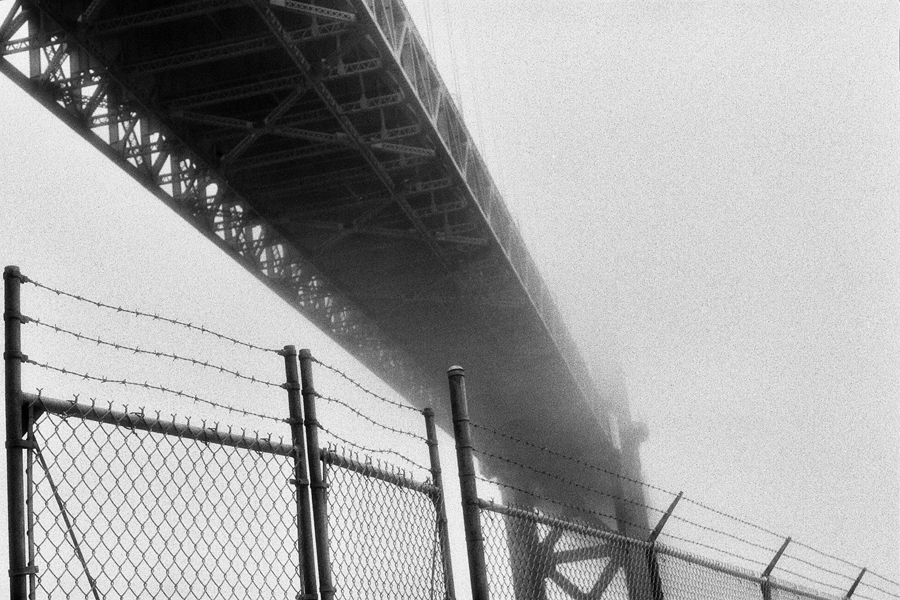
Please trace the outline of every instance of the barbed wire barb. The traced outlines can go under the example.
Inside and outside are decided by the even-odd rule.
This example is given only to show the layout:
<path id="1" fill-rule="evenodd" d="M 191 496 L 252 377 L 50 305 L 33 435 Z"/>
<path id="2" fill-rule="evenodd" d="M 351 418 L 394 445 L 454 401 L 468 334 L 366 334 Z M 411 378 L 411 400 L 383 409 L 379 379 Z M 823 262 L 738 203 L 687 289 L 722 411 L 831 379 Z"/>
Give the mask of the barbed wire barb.
<path id="1" fill-rule="evenodd" d="M 426 473 L 430 473 L 430 469 L 394 450 L 373 448 L 367 447 L 349 440 L 337 434 L 318 423 L 318 428 L 325 433 L 342 443 L 366 453 L 375 454 L 385 454 L 394 456 L 403 461 Z"/>
<path id="2" fill-rule="evenodd" d="M 68 335 L 80 340 L 93 342 L 101 346 L 110 347 L 117 350 L 128 351 L 137 354 L 152 356 L 156 358 L 167 358 L 205 368 L 209 368 L 224 374 L 228 374 L 240 379 L 273 387 L 279 388 L 283 385 L 275 383 L 253 376 L 247 376 L 221 365 L 213 364 L 209 362 L 168 352 L 155 350 L 144 350 L 137 346 L 132 346 L 104 340 L 98 337 L 94 337 L 76 332 L 57 325 L 44 322 L 37 318 L 31 317 L 29 321 L 41 327 L 47 328 L 59 333 Z"/>
<path id="3" fill-rule="evenodd" d="M 194 325 L 190 323 L 152 313 L 111 305 L 62 290 L 51 287 L 29 278 L 23 277 L 22 281 L 49 292 L 100 308 L 143 318 L 147 318 L 183 327 L 203 334 L 212 336 L 252 350 L 278 354 L 280 349 L 268 348 L 244 341 L 215 331 L 208 328 Z"/>
<path id="4" fill-rule="evenodd" d="M 418 409 L 387 398 L 370 390 L 341 370 L 326 363 L 312 356 L 312 361 L 317 364 L 336 374 L 367 394 L 385 403 L 401 409 L 416 412 L 421 412 Z"/>
<path id="5" fill-rule="evenodd" d="M 79 377 L 83 379 L 103 383 L 112 383 L 132 387 L 145 388 L 185 398 L 192 401 L 232 412 L 273 421 L 281 423 L 283 419 L 273 416 L 237 408 L 226 405 L 177 390 L 154 384 L 144 383 L 139 383 L 124 379 L 113 380 L 106 377 L 93 376 L 88 373 L 80 373 L 27 358 L 23 362 L 38 367 L 68 375 Z"/>

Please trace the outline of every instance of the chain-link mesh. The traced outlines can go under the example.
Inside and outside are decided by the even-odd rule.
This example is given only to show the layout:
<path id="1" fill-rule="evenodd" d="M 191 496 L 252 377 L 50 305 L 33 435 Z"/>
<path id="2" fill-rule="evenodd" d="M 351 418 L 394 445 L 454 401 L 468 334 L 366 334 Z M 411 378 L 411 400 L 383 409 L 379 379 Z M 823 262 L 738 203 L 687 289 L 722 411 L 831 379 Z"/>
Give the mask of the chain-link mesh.
<path id="1" fill-rule="evenodd" d="M 292 458 L 271 452 L 273 445 L 260 440 L 231 436 L 250 448 L 235 447 L 131 428 L 132 419 L 122 412 L 119 425 L 54 414 L 45 414 L 36 421 L 33 438 L 39 449 L 33 452 L 30 467 L 34 479 L 28 499 L 33 509 L 34 564 L 38 565 L 37 598 L 174 598 L 195 599 L 294 598 L 299 590 L 294 491 L 288 480 L 292 477 Z"/>
<path id="2" fill-rule="evenodd" d="M 594 524 L 590 525 L 530 511 L 482 502 L 481 517 L 487 574 L 491 600 L 551 600 L 564 599 L 587 600 L 764 600 L 830 599 L 834 596 L 779 583 L 773 578 L 764 596 L 762 579 L 749 571 L 695 556 L 666 546 L 623 537 Z"/>
<path id="3" fill-rule="evenodd" d="M 431 484 L 416 482 L 400 474 L 344 457 L 334 452 L 324 452 L 323 457 L 328 493 L 329 534 L 333 576 L 337 599 L 366 598 L 393 598 L 438 600 L 445 598 L 445 583 L 436 507 L 437 491 Z"/>

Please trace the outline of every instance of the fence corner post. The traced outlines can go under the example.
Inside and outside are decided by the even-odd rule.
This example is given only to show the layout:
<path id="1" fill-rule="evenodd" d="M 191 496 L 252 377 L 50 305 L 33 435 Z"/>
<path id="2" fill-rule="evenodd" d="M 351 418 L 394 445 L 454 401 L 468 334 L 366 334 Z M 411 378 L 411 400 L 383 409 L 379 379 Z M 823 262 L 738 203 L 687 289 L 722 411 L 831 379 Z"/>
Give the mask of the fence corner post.
<path id="1" fill-rule="evenodd" d="M 457 456 L 466 542 L 473 600 L 488 600 L 489 596 L 483 537 L 480 518 L 480 511 L 473 457 L 473 452 L 466 394 L 464 368 L 454 365 L 448 370 L 453 426 Z"/>
<path id="2" fill-rule="evenodd" d="M 442 563 L 444 573 L 445 593 L 445 599 L 450 600 L 455 600 L 455 587 L 453 579 L 452 562 L 450 554 L 448 523 L 446 508 L 446 499 L 442 476 L 435 421 L 435 414 L 433 408 L 427 407 L 422 412 L 426 425 L 426 441 L 429 451 L 430 469 L 433 481 L 439 495 L 435 500 L 435 506 L 437 514 L 437 522 L 441 547 Z"/>
<path id="3" fill-rule="evenodd" d="M 313 357 L 308 349 L 301 349 L 298 354 L 300 367 L 301 391 L 303 399 L 304 423 L 306 435 L 307 455 L 312 501 L 312 508 L 319 581 L 320 600 L 333 600 L 335 593 L 332 578 L 328 528 L 327 503 L 327 485 L 324 478 L 318 435 L 319 426 L 316 410 L 316 393 L 314 387 L 312 368 Z"/>
<path id="4" fill-rule="evenodd" d="M 292 439 L 292 451 L 294 462 L 293 484 L 295 488 L 296 500 L 299 564 L 302 581 L 302 594 L 298 595 L 298 599 L 314 600 L 318 597 L 317 590 L 314 536 L 309 491 L 310 486 L 308 471 L 301 393 L 301 386 L 298 371 L 298 354 L 295 346 L 287 345 L 279 352 L 284 359 L 286 377 L 284 387 L 288 394 L 289 422 Z"/>
<path id="5" fill-rule="evenodd" d="M 28 575 L 32 572 L 28 567 L 26 553 L 26 508 L 23 452 L 25 448 L 21 380 L 21 363 L 25 357 L 21 351 L 21 325 L 23 318 L 20 311 L 20 289 L 23 278 L 17 266 L 7 266 L 4 270 L 4 319 L 5 341 L 4 345 L 6 434 L 9 567 L 10 600 L 27 600 Z"/>

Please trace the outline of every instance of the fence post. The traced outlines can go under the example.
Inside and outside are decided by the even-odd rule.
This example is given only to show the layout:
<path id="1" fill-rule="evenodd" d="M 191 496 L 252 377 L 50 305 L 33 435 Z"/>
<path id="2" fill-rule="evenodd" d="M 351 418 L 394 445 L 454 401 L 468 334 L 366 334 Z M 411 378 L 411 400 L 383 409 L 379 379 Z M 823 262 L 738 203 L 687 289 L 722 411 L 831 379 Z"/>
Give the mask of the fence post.
<path id="1" fill-rule="evenodd" d="M 335 593 L 332 579 L 328 529 L 327 504 L 327 487 L 324 481 L 322 464 L 318 436 L 318 424 L 316 412 L 316 393 L 314 387 L 312 371 L 312 355 L 308 349 L 301 349 L 299 353 L 300 372 L 307 448 L 307 457 L 310 480 L 315 539 L 318 561 L 319 588 L 322 600 L 333 600 Z"/>
<path id="2" fill-rule="evenodd" d="M 771 600 L 771 588 L 769 580 L 771 574 L 780 558 L 791 541 L 791 537 L 787 537 L 780 548 L 764 571 L 761 576 L 761 587 L 762 595 L 764 600 Z"/>
<path id="3" fill-rule="evenodd" d="M 452 366 L 448 372 L 453 424 L 461 491 L 465 534 L 468 553 L 468 559 L 473 600 L 488 600 L 489 596 L 484 549 L 473 457 L 473 450 L 467 404 L 464 369 L 458 366 Z"/>
<path id="4" fill-rule="evenodd" d="M 294 464 L 294 477 L 292 481 L 296 491 L 297 527 L 299 562 L 303 585 L 301 598 L 312 600 L 317 599 L 315 547 L 309 491 L 309 484 L 305 437 L 303 426 L 303 415 L 300 382 L 298 372 L 298 354 L 294 345 L 286 345 L 280 353 L 284 357 L 286 382 L 283 386 L 288 392 L 289 422 L 291 430 Z"/>
<path id="5" fill-rule="evenodd" d="M 440 462 L 435 422 L 435 414 L 433 409 L 429 407 L 422 411 L 426 424 L 427 445 L 429 449 L 430 469 L 435 486 L 439 492 L 439 496 L 436 500 L 437 524 L 441 549 L 445 588 L 445 597 L 449 600 L 455 599 L 455 593 L 450 552 L 445 494 L 442 479 L 442 471 Z"/>
<path id="6" fill-rule="evenodd" d="M 18 266 L 7 266 L 4 270 L 4 314 L 5 336 L 4 357 L 5 371 L 6 435 L 8 519 L 9 535 L 9 560 L 10 600 L 27 600 L 27 578 L 31 570 L 27 566 L 26 548 L 25 491 L 23 450 L 27 445 L 24 439 L 23 411 L 21 388 L 21 364 L 24 357 L 21 351 L 21 325 L 23 318 L 20 311 L 20 289 L 22 278 Z"/>
<path id="7" fill-rule="evenodd" d="M 862 568 L 862 569 L 858 576 L 854 582 L 845 596 L 845 600 L 849 600 L 852 596 L 862 579 L 868 568 Z"/>
<path id="8" fill-rule="evenodd" d="M 680 491 L 674 499 L 667 510 L 660 519 L 648 539 L 649 544 L 646 551 L 647 565 L 650 578 L 651 594 L 652 600 L 664 600 L 664 596 L 657 558 L 655 544 L 665 525 L 684 493 Z"/>

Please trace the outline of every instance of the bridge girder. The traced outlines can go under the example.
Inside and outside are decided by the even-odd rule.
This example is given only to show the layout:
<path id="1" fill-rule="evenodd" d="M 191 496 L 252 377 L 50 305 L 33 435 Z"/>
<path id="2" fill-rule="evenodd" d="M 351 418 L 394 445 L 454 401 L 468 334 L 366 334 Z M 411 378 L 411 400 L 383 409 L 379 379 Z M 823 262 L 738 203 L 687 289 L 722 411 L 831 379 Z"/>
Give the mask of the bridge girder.
<path id="1" fill-rule="evenodd" d="M 458 361 L 469 369 L 474 419 L 527 438 L 551 440 L 568 453 L 621 469 L 608 419 L 628 418 L 624 406 L 600 397 L 549 293 L 415 27 L 400 0 L 334 0 L 312 4 L 278 0 L 196 0 L 186 2 L 25 0 L 16 4 L 0 30 L 0 69 L 413 402 L 435 405 L 445 415 L 443 369 Z"/>

